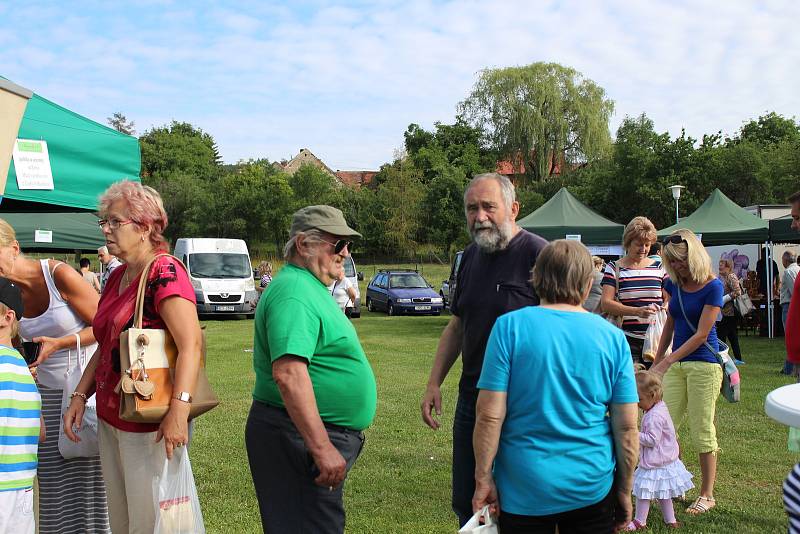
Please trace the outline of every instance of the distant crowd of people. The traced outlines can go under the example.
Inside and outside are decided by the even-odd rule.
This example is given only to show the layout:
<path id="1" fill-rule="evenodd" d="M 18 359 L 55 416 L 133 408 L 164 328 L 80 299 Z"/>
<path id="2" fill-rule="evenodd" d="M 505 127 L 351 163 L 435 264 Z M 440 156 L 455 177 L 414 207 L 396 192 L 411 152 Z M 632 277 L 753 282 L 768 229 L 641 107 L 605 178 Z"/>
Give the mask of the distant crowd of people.
<path id="1" fill-rule="evenodd" d="M 733 302 L 743 291 L 728 260 L 721 260 L 717 277 L 708 254 L 696 234 L 682 228 L 658 243 L 655 227 L 646 217 L 634 217 L 623 230 L 624 256 L 606 264 L 578 241 L 544 239 L 517 226 L 519 207 L 511 181 L 491 172 L 474 177 L 464 192 L 465 217 L 472 243 L 465 249 L 450 304 L 451 318 L 442 332 L 420 405 L 422 421 L 432 429 L 440 429 L 444 400 L 441 386 L 460 356 L 462 361 L 452 428 L 452 508 L 461 527 L 477 515 L 495 515 L 500 533 L 606 533 L 647 529 L 651 503 L 656 500 L 666 527 L 680 527 L 672 502 L 694 489 L 693 477 L 681 460 L 677 432 L 688 419 L 690 439 L 699 456 L 699 489 L 685 511 L 690 515 L 708 514 L 715 506 L 718 444 L 714 413 L 724 374 L 718 358 L 724 336 L 740 361 Z M 97 252 L 105 270 L 99 282 L 84 261 L 79 273 L 56 260 L 33 260 L 22 254 L 12 228 L 0 218 L 0 361 L 8 379 L 0 381 L 0 466 L 0 533 L 152 532 L 157 519 L 153 495 L 165 461 L 190 441 L 189 414 L 202 357 L 202 337 L 196 310 L 195 293 L 182 263 L 166 253 L 167 216 L 157 191 L 126 180 L 110 187 L 100 200 L 100 226 L 108 244 Z M 259 299 L 254 323 L 254 389 L 244 437 L 264 533 L 342 533 L 345 527 L 344 484 L 365 445 L 364 431 L 373 423 L 378 401 L 374 373 L 346 311 L 358 297 L 344 270 L 354 240 L 362 237 L 336 208 L 320 205 L 301 208 L 293 216 L 282 269 L 274 275 L 271 263 L 261 263 L 257 271 Z M 120 417 L 120 333 L 131 325 L 140 277 L 145 283 L 143 327 L 168 330 L 177 348 L 172 397 L 161 423 L 131 422 Z M 76 442 L 92 395 L 98 419 L 99 455 L 65 459 L 58 450 L 60 434 Z M 787 365 L 800 363 L 800 299 L 788 292 L 783 320 L 787 327 Z M 65 373 L 75 344 L 92 354 L 77 386 L 65 392 Z M 787 479 L 786 502 L 794 529 L 800 524 L 800 474 Z M 649 359 L 643 347 L 657 313 L 666 317 Z M 27 363 L 17 349 L 17 337 L 36 345 L 38 351 Z M 796 257 L 784 254 L 786 285 L 797 278 Z M 800 230 L 800 192 L 791 198 L 794 229 Z M 38 480 L 38 520 L 34 523 L 33 480 Z"/>

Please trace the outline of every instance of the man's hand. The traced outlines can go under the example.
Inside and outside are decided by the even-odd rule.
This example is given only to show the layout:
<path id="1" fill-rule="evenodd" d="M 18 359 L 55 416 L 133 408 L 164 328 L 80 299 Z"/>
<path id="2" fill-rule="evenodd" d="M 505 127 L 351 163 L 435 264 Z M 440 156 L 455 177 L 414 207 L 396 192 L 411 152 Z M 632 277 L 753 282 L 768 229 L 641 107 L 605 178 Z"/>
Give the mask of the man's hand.
<path id="1" fill-rule="evenodd" d="M 484 506 L 489 505 L 489 511 L 492 516 L 498 516 L 500 507 L 496 487 L 492 476 L 486 479 L 476 479 L 476 487 L 472 502 L 473 513 L 480 511 Z"/>
<path id="2" fill-rule="evenodd" d="M 630 493 L 628 492 L 615 491 L 615 532 L 621 532 L 626 530 L 628 525 L 632 519 L 632 506 Z"/>
<path id="3" fill-rule="evenodd" d="M 320 473 L 313 481 L 320 486 L 332 488 L 338 485 L 345 479 L 346 473 L 346 461 L 336 448 L 329 442 L 321 451 L 311 454 Z"/>
<path id="4" fill-rule="evenodd" d="M 430 383 L 427 387 L 421 403 L 422 420 L 432 429 L 437 430 L 440 426 L 440 422 L 433 417 L 433 412 L 435 412 L 436 416 L 441 417 L 442 412 L 441 407 L 441 392 L 440 387 Z"/>

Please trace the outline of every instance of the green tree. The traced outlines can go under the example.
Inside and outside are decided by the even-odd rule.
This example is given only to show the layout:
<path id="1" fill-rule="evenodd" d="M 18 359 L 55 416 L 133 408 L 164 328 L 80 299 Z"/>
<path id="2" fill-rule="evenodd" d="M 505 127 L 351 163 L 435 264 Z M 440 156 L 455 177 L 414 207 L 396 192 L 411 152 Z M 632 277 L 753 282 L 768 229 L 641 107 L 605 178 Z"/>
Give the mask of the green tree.
<path id="1" fill-rule="evenodd" d="M 295 201 L 296 209 L 306 206 L 319 204 L 336 205 L 341 202 L 340 184 L 334 177 L 316 166 L 309 164 L 303 164 L 295 173 L 288 178 L 288 182 L 292 189 Z"/>
<path id="2" fill-rule="evenodd" d="M 453 247 L 459 247 L 465 244 L 468 236 L 466 229 L 463 198 L 466 181 L 463 171 L 457 167 L 449 165 L 427 185 L 421 204 L 421 211 L 424 216 L 424 221 L 422 238 L 428 243 L 447 253 L 451 252 Z"/>
<path id="3" fill-rule="evenodd" d="M 524 163 L 528 180 L 538 181 L 551 175 L 556 166 L 566 173 L 572 165 L 594 161 L 603 156 L 611 144 L 608 124 L 614 105 L 602 88 L 575 70 L 555 63 L 538 62 L 526 66 L 483 70 L 471 93 L 459 106 L 460 116 L 469 123 L 485 131 L 492 145 L 500 155 L 512 161 Z"/>
<path id="4" fill-rule="evenodd" d="M 377 198 L 383 213 L 383 233 L 388 244 L 393 247 L 395 251 L 408 254 L 414 253 L 418 244 L 418 231 L 420 227 L 420 207 L 425 191 L 420 179 L 420 172 L 410 164 L 398 159 L 385 170 L 386 178 L 377 191 Z"/>
<path id="5" fill-rule="evenodd" d="M 112 116 L 107 118 L 107 122 L 111 127 L 120 132 L 129 135 L 135 135 L 135 121 L 129 121 L 123 113 L 119 112 L 115 112 Z"/>
<path id="6" fill-rule="evenodd" d="M 142 178 L 159 175 L 165 176 L 178 172 L 203 180 L 213 180 L 219 176 L 221 159 L 213 137 L 188 123 L 174 121 L 169 125 L 151 129 L 143 134 L 139 139 L 142 157 Z"/>
<path id="7" fill-rule="evenodd" d="M 743 125 L 738 135 L 731 141 L 734 143 L 742 141 L 747 142 L 752 142 L 762 146 L 769 145 L 773 145 L 785 141 L 792 143 L 796 143 L 800 142 L 800 125 L 793 119 L 786 118 L 774 112 L 761 116 L 756 120 L 751 120 Z"/>

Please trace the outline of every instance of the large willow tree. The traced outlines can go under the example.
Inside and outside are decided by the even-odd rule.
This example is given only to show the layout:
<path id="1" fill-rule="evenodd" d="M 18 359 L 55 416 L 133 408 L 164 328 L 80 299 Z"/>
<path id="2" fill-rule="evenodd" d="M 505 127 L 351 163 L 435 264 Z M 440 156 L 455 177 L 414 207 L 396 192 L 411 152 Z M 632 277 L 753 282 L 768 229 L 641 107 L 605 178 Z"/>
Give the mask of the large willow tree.
<path id="1" fill-rule="evenodd" d="M 608 124 L 614 105 L 601 87 L 575 70 L 555 63 L 538 62 L 525 66 L 483 70 L 471 93 L 459 106 L 461 116 L 476 127 L 483 129 L 494 148 L 519 169 L 523 163 L 528 179 L 538 181 L 549 176 L 558 168 L 563 171 L 602 156 L 611 144 Z"/>

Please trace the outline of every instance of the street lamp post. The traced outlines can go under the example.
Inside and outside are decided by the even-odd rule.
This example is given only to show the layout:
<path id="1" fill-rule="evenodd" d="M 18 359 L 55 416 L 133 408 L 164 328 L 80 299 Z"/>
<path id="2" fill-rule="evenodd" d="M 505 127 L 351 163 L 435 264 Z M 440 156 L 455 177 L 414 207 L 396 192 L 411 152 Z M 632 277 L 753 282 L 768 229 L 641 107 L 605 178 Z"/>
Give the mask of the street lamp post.
<path id="1" fill-rule="evenodd" d="M 676 219 L 676 225 L 679 221 L 679 199 L 681 195 L 681 190 L 685 187 L 680 185 L 671 185 L 670 188 L 673 197 L 675 201 Z"/>

